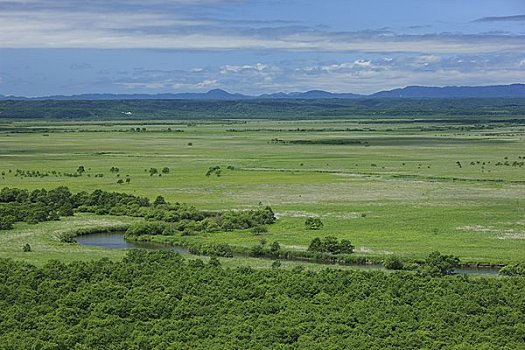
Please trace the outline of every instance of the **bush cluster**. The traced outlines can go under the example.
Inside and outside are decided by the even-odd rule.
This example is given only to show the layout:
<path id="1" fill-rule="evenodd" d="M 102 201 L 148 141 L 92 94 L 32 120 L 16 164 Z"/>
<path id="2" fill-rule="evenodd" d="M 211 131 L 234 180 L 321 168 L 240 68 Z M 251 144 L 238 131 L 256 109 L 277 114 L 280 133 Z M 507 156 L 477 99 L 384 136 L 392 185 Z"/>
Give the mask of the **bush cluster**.
<path id="1" fill-rule="evenodd" d="M 327 253 L 335 255 L 340 254 L 349 254 L 353 253 L 354 246 L 349 241 L 344 239 L 340 241 L 334 236 L 327 236 L 322 239 L 317 237 L 312 240 L 308 248 L 308 252 L 321 253 Z"/>

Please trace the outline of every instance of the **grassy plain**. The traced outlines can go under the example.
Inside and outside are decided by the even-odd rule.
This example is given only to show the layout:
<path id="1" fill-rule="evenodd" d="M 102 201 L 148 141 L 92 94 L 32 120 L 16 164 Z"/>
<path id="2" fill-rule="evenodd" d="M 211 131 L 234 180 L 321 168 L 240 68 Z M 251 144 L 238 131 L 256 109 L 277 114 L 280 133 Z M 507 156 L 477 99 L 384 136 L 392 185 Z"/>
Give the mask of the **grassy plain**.
<path id="1" fill-rule="evenodd" d="M 505 122 L 473 125 L 407 120 L 354 119 L 333 121 L 273 121 L 263 120 L 208 122 L 97 122 L 73 123 L 33 122 L 3 123 L 0 137 L 0 187 L 49 188 L 66 185 L 73 191 L 100 189 L 125 192 L 152 197 L 162 195 L 171 202 L 183 202 L 207 209 L 243 209 L 269 204 L 280 218 L 264 236 L 255 236 L 245 231 L 193 236 L 184 238 L 192 241 L 219 242 L 248 246 L 254 245 L 264 238 L 292 249 L 305 249 L 311 239 L 317 236 L 333 235 L 350 240 L 358 253 L 373 256 L 392 254 L 410 258 L 420 258 L 435 250 L 459 256 L 463 262 L 504 263 L 525 261 L 525 177 L 525 126 Z M 122 252 L 112 252 L 79 247 L 73 258 L 64 250 L 50 250 L 49 258 L 74 259 L 80 257 L 120 256 Z M 68 219 L 57 223 L 47 223 L 23 229 L 70 229 L 76 219 Z M 304 221 L 307 216 L 319 216 L 326 226 L 320 231 L 305 231 Z M 74 173 L 81 164 L 88 170 L 82 177 L 54 176 L 51 172 Z M 17 169 L 39 171 L 50 175 L 42 177 L 15 176 Z M 169 167 L 171 172 L 162 176 L 150 176 L 147 169 Z M 211 166 L 221 166 L 221 177 L 204 175 Z M 0 235 L 0 247 L 13 234 L 4 230 Z M 117 180 L 129 176 L 130 184 L 117 184 Z M 108 170 L 114 166 L 120 168 L 119 177 Z M 104 217 L 100 220 L 123 220 Z M 146 131 L 129 131 L 144 127 Z"/>
<path id="2" fill-rule="evenodd" d="M 0 257 L 25 261 L 32 264 L 41 265 L 51 259 L 55 259 L 67 262 L 96 260 L 105 257 L 113 260 L 120 259 L 125 256 L 125 251 L 119 250 L 108 250 L 95 248 L 60 242 L 59 237 L 62 233 L 82 229 L 88 229 L 94 227 L 99 227 L 103 230 L 113 227 L 119 227 L 137 219 L 125 217 L 103 217 L 90 214 L 78 214 L 73 217 L 64 218 L 59 222 L 47 222 L 34 225 L 30 225 L 25 223 L 18 223 L 13 230 L 1 231 L 0 246 Z M 22 248 L 25 244 L 29 244 L 31 248 L 31 252 L 23 252 Z"/>

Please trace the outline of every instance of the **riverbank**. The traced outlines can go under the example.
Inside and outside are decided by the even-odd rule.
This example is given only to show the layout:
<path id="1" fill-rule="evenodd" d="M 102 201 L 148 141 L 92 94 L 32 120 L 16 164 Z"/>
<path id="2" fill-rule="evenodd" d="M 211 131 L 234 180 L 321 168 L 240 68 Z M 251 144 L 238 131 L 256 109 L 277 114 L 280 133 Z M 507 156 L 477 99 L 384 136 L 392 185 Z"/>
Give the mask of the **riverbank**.
<path id="1" fill-rule="evenodd" d="M 227 255 L 214 254 L 211 247 L 199 247 L 177 243 L 173 243 L 173 240 L 168 241 L 164 240 L 153 240 L 150 238 L 156 238 L 160 236 L 139 236 L 144 239 L 137 239 L 133 235 L 134 240 L 126 239 L 123 232 L 118 233 L 101 233 L 84 236 L 77 238 L 79 244 L 94 246 L 110 249 L 127 249 L 138 248 L 160 250 L 172 250 L 184 255 L 203 256 L 207 257 L 214 256 L 223 257 L 222 261 L 226 261 L 233 258 L 237 258 L 253 260 L 279 261 L 281 265 L 283 261 L 294 262 L 300 264 L 327 266 L 347 267 L 356 269 L 375 270 L 387 270 L 384 265 L 382 260 L 377 259 L 373 260 L 363 256 L 355 256 L 347 255 L 343 257 L 317 253 L 283 250 L 272 254 L 263 248 L 259 255 L 253 257 L 253 251 L 244 247 L 228 246 L 229 251 Z M 466 274 L 497 275 L 500 268 L 462 265 L 454 270 L 456 274 Z M 411 262 L 410 265 L 406 262 L 402 270 L 408 271 L 415 270 L 424 265 L 424 262 L 418 263 Z"/>

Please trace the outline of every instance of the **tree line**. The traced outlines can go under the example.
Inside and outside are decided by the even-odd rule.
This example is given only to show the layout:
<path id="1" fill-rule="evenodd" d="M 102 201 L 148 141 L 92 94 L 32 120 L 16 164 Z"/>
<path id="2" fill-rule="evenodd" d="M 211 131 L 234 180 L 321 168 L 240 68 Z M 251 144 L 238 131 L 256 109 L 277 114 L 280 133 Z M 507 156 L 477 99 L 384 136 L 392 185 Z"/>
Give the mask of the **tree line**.
<path id="1" fill-rule="evenodd" d="M 11 229 L 16 222 L 38 223 L 46 221 L 57 220 L 62 216 L 72 216 L 75 211 L 95 213 L 99 215 L 124 215 L 145 218 L 149 222 L 137 223 L 128 230 L 128 236 L 132 236 L 179 233 L 184 234 L 192 234 L 196 232 L 209 232 L 229 231 L 257 227 L 274 223 L 276 219 L 272 209 L 268 206 L 250 210 L 209 211 L 201 210 L 186 204 L 176 203 L 170 204 L 160 195 L 152 202 L 147 198 L 124 193 L 103 191 L 98 189 L 90 193 L 84 191 L 73 194 L 67 187 L 62 186 L 51 190 L 41 189 L 30 191 L 23 189 L 5 187 L 0 192 L 0 229 Z"/>

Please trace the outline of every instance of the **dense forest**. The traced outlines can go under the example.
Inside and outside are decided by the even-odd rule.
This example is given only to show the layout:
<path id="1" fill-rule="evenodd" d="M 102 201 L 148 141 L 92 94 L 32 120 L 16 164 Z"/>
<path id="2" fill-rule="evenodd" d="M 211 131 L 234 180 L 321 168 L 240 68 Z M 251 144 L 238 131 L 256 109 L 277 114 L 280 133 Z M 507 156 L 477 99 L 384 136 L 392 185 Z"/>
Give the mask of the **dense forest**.
<path id="1" fill-rule="evenodd" d="M 186 260 L 172 252 L 133 250 L 120 263 L 104 260 L 66 264 L 53 260 L 40 268 L 25 263 L 6 260 L 0 260 L 0 344 L 2 349 L 314 349 L 519 349 L 525 348 L 525 278 L 469 278 L 465 276 L 450 276 L 435 278 L 418 274 L 327 270 L 317 273 L 300 270 L 255 270 L 247 267 L 223 268 L 216 261 Z"/>
<path id="2" fill-rule="evenodd" d="M 202 101 L 188 100 L 112 100 L 56 101 L 52 100 L 36 101 L 0 101 L 0 118 L 10 120 L 19 119 L 66 120 L 107 120 L 130 119 L 150 120 L 169 119 L 246 119 L 255 118 L 278 119 L 292 119 L 297 118 L 308 119 L 361 117 L 389 117 L 404 116 L 426 118 L 430 116 L 449 117 L 460 116 L 464 119 L 485 120 L 492 117 L 512 117 L 525 115 L 525 99 L 499 98 L 423 99 L 363 98 L 359 99 L 269 100 L 242 100 L 234 101 L 206 100 Z"/>

